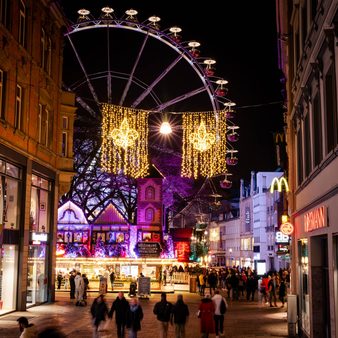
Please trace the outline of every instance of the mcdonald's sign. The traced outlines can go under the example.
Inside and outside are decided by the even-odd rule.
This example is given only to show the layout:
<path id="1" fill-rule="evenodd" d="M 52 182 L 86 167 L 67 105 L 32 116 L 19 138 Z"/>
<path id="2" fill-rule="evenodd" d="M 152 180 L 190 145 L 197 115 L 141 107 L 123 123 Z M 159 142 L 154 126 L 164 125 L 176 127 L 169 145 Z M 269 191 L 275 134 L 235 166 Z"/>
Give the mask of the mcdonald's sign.
<path id="1" fill-rule="evenodd" d="M 281 192 L 283 188 L 283 184 L 286 192 L 289 192 L 289 188 L 287 180 L 283 177 L 277 178 L 279 177 L 274 177 L 271 184 L 270 188 L 270 192 L 272 193 L 274 192 L 276 187 L 278 192 Z"/>

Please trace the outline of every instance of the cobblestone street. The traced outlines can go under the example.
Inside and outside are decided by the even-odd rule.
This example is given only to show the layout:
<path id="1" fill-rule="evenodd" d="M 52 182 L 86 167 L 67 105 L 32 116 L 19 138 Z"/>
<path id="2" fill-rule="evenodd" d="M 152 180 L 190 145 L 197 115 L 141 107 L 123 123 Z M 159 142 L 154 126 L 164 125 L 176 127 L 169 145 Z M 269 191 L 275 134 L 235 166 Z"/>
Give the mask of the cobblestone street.
<path id="1" fill-rule="evenodd" d="M 29 320 L 40 328 L 46 325 L 58 325 L 68 337 L 76 337 L 87 338 L 92 337 L 91 317 L 89 312 L 90 306 L 96 294 L 89 294 L 88 305 L 85 307 L 76 307 L 69 299 L 68 293 L 61 292 L 57 294 L 57 300 L 54 304 L 50 304 L 34 307 L 25 312 L 16 312 L 0 317 L 0 337 L 6 338 L 19 337 L 19 332 L 16 319 L 21 316 L 26 316 Z M 248 302 L 242 301 L 229 303 L 229 308 L 225 316 L 225 337 L 239 337 L 243 338 L 260 337 L 287 337 L 286 308 L 271 308 L 267 305 L 261 304 L 257 302 Z M 142 322 L 142 329 L 138 337 L 150 337 L 154 338 L 159 337 L 156 317 L 152 312 L 154 305 L 160 298 L 160 294 L 153 294 L 149 300 L 139 300 L 144 310 L 144 319 Z M 197 294 L 182 292 L 185 302 L 188 304 L 191 316 L 187 325 L 187 338 L 196 338 L 200 336 L 199 329 L 199 321 L 196 315 L 197 310 L 201 297 Z M 109 337 L 116 338 L 116 331 L 114 321 L 108 321 L 100 333 L 100 338 Z M 116 294 L 109 293 L 106 298 L 109 306 L 115 298 Z M 176 294 L 168 294 L 167 300 L 175 303 L 177 295 L 177 291 Z M 174 338 L 174 328 L 170 325 L 168 338 Z M 210 335 L 211 338 L 216 335 Z"/>

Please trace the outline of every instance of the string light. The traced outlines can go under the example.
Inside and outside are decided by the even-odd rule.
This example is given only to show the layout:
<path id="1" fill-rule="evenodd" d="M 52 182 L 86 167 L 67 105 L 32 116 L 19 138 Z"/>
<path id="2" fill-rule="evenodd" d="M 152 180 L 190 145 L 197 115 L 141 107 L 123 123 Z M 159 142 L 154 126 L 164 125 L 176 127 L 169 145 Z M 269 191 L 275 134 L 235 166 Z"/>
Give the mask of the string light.
<path id="1" fill-rule="evenodd" d="M 148 173 L 149 166 L 148 159 L 148 118 L 149 112 L 140 110 L 108 104 L 103 104 L 101 107 L 103 119 L 102 120 L 102 136 L 101 159 L 101 164 L 102 170 L 114 174 L 120 174 L 121 172 L 126 175 L 134 178 L 145 177 Z"/>
<path id="2" fill-rule="evenodd" d="M 202 121 L 199 127 L 197 132 L 191 134 L 189 138 L 190 142 L 192 143 L 194 148 L 202 152 L 207 150 L 211 148 L 211 147 L 215 142 L 216 138 L 214 133 L 211 133 L 207 132 L 206 128 L 205 123 L 206 122 Z"/>
<path id="3" fill-rule="evenodd" d="M 218 111 L 220 112 L 186 113 L 183 114 L 183 134 L 182 161 L 181 176 L 185 177 L 198 178 L 199 176 L 210 177 L 223 173 L 226 168 L 226 111 Z M 210 148 L 202 150 L 204 142 L 200 143 L 201 147 L 197 146 L 192 140 L 198 139 L 197 134 L 203 135 L 204 132 L 214 135 L 214 142 L 210 144 L 211 139 L 209 139 Z M 199 131 L 196 132 L 196 126 L 199 126 Z M 207 142 L 205 142 L 206 147 Z"/>

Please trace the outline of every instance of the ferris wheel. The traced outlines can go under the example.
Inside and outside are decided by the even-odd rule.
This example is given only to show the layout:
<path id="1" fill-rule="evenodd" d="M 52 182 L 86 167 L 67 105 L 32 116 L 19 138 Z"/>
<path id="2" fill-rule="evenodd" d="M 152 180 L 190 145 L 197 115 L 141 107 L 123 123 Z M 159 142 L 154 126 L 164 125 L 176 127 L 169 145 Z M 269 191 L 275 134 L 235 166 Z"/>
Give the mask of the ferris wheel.
<path id="1" fill-rule="evenodd" d="M 87 196 L 87 212 L 94 217 L 98 205 L 102 207 L 108 198 L 111 182 L 105 186 L 100 180 L 104 174 L 95 166 L 100 143 L 97 137 L 102 117 L 100 107 L 104 103 L 148 110 L 152 112 L 149 123 L 152 124 L 149 137 L 153 139 L 149 146 L 156 151 L 165 152 L 180 156 L 179 146 L 174 144 L 172 148 L 166 143 L 161 143 L 156 135 L 162 123 L 172 122 L 177 125 L 181 112 L 212 111 L 210 112 L 226 111 L 227 123 L 227 153 L 226 162 L 229 167 L 237 164 L 237 151 L 233 145 L 238 139 L 238 127 L 232 122 L 235 104 L 227 96 L 227 80 L 216 75 L 216 59 L 202 56 L 201 50 L 203 46 L 196 40 L 184 41 L 183 31 L 178 25 L 163 29 L 161 17 L 153 15 L 143 21 L 139 20 L 139 13 L 134 9 L 127 10 L 118 18 L 113 8 L 105 7 L 95 16 L 87 9 L 79 9 L 77 21 L 69 25 L 65 37 L 64 72 L 63 77 L 66 88 L 76 93 L 79 121 L 77 130 L 81 130 L 81 122 L 84 126 L 82 135 L 74 143 L 78 157 L 76 163 L 78 174 L 73 183 L 71 193 L 72 197 Z M 231 187 L 230 173 L 225 169 L 221 187 L 226 189 Z M 84 179 L 92 191 L 99 190 L 100 194 L 88 196 L 88 191 L 84 192 Z"/>

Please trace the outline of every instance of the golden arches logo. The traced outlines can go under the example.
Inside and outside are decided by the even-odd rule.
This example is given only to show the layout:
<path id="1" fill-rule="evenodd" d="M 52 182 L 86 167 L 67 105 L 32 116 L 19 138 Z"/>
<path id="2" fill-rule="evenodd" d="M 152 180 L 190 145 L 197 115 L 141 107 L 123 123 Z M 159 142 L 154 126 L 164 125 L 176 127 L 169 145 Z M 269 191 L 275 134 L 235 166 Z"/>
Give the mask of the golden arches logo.
<path id="1" fill-rule="evenodd" d="M 287 181 L 284 177 L 278 178 L 279 177 L 274 177 L 271 184 L 270 191 L 272 194 L 275 190 L 275 187 L 277 187 L 277 191 L 280 192 L 282 191 L 284 185 L 286 193 L 287 192 L 289 192 L 289 186 Z"/>

